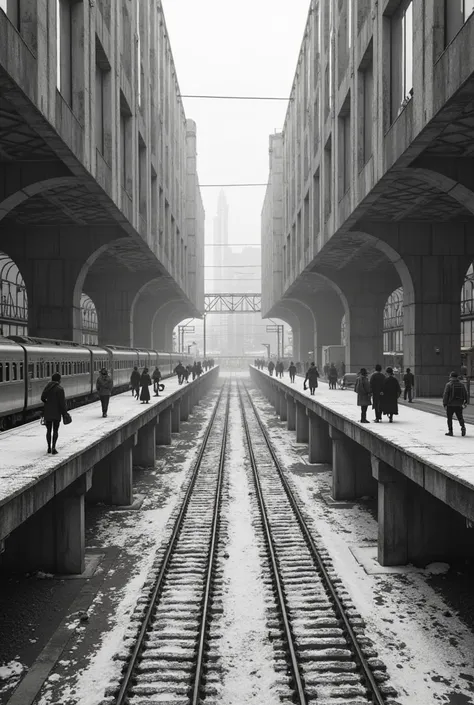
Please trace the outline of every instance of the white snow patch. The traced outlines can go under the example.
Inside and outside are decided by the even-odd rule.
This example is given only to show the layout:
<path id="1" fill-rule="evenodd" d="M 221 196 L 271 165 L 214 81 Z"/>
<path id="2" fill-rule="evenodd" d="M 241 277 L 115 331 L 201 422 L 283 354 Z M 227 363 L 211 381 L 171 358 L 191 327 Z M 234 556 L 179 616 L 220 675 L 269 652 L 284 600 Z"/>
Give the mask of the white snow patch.
<path id="1" fill-rule="evenodd" d="M 13 677 L 21 675 L 25 667 L 18 661 L 13 660 L 8 663 L 0 666 L 0 680 L 8 680 Z"/>
<path id="2" fill-rule="evenodd" d="M 450 569 L 450 565 L 448 563 L 440 562 L 434 562 L 426 566 L 425 571 L 430 574 L 439 575 L 447 573 Z"/>
<path id="3" fill-rule="evenodd" d="M 279 705 L 280 699 L 274 689 L 276 676 L 273 667 L 273 649 L 268 640 L 265 613 L 265 599 L 262 581 L 262 569 L 253 526 L 248 484 L 243 460 L 247 455 L 243 439 L 243 430 L 240 420 L 240 412 L 236 396 L 232 395 L 231 409 L 228 469 L 230 476 L 228 518 L 229 525 L 228 558 L 225 563 L 224 578 L 226 588 L 223 599 L 224 634 L 221 645 L 221 661 L 223 668 L 223 685 L 219 700 L 227 705 L 239 705 L 263 702 L 267 705 Z"/>

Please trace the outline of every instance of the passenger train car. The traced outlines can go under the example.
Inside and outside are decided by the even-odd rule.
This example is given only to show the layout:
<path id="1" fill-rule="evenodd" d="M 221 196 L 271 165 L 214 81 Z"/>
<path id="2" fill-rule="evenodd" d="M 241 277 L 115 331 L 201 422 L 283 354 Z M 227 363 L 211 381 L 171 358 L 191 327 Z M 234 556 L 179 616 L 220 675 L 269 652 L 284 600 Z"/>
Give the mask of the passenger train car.
<path id="1" fill-rule="evenodd" d="M 170 376 L 180 360 L 185 362 L 190 356 L 184 354 L 160 352 L 155 350 L 133 349 L 117 346 L 100 346 L 76 344 L 71 342 L 19 336 L 11 336 L 7 338 L 0 337 L 0 430 L 4 430 L 38 415 L 39 410 L 42 406 L 41 393 L 53 374 L 59 372 L 69 408 L 88 401 L 95 395 L 95 385 L 98 374 L 103 367 L 107 368 L 113 379 L 115 393 L 128 389 L 131 372 L 136 365 L 140 371 L 147 366 L 151 373 L 155 366 L 159 367 L 163 377 Z"/>

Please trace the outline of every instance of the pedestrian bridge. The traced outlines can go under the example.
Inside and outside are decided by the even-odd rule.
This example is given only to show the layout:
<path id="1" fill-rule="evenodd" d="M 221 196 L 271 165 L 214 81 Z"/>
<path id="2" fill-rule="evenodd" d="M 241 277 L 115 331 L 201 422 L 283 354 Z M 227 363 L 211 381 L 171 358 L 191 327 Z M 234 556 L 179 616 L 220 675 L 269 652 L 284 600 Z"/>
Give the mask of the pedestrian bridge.
<path id="1" fill-rule="evenodd" d="M 329 390 L 325 384 L 318 387 L 314 396 L 303 390 L 303 380 L 297 377 L 294 384 L 290 384 L 288 378 L 277 379 L 251 366 L 250 370 L 252 379 L 274 406 L 277 414 L 290 430 L 295 430 L 297 442 L 308 443 L 309 463 L 332 463 L 332 499 L 336 501 L 352 500 L 369 495 L 378 498 L 378 562 L 384 566 L 402 565 L 408 563 L 423 565 L 433 561 L 474 555 L 474 530 L 470 528 L 474 518 L 474 426 L 467 426 L 467 436 L 462 439 L 458 426 L 453 437 L 446 437 L 446 419 L 408 406 L 401 406 L 393 424 L 360 424 L 356 396 L 353 391 Z"/>

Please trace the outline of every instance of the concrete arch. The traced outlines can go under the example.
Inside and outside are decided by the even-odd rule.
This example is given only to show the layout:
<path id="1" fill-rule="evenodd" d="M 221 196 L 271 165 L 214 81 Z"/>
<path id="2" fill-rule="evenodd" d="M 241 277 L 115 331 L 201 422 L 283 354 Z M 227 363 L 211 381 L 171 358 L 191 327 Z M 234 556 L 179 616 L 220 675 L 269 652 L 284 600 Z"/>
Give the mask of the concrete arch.
<path id="1" fill-rule="evenodd" d="M 293 341 L 293 358 L 299 361 L 300 357 L 299 339 L 300 333 L 300 323 L 295 313 L 285 306 L 284 301 L 274 307 L 274 315 L 289 325 L 292 331 Z"/>
<path id="2" fill-rule="evenodd" d="M 0 203 L 0 222 L 4 218 L 14 209 L 30 198 L 37 195 L 59 187 L 69 186 L 74 187 L 81 183 L 80 177 L 69 175 L 63 175 L 35 181 L 28 183 L 21 189 L 9 194 Z"/>
<path id="3" fill-rule="evenodd" d="M 409 172 L 414 174 L 428 185 L 437 188 L 439 191 L 447 194 L 467 209 L 474 214 L 474 192 L 469 188 L 452 178 L 438 171 L 422 167 L 409 167 Z"/>

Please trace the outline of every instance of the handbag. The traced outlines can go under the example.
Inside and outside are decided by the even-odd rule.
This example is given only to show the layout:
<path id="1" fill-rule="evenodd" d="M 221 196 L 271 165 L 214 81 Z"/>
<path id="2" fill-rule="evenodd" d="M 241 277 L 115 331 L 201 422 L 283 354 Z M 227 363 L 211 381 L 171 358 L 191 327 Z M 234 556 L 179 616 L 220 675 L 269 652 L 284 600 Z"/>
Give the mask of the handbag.
<path id="1" fill-rule="evenodd" d="M 40 425 L 44 426 L 46 425 L 44 415 L 42 414 L 40 418 Z"/>
<path id="2" fill-rule="evenodd" d="M 158 390 L 161 391 L 163 391 L 165 389 L 165 385 L 163 384 L 159 384 L 158 386 Z"/>
<path id="3" fill-rule="evenodd" d="M 68 425 L 72 423 L 72 419 L 71 415 L 67 412 L 64 414 L 63 421 L 64 425 Z"/>

